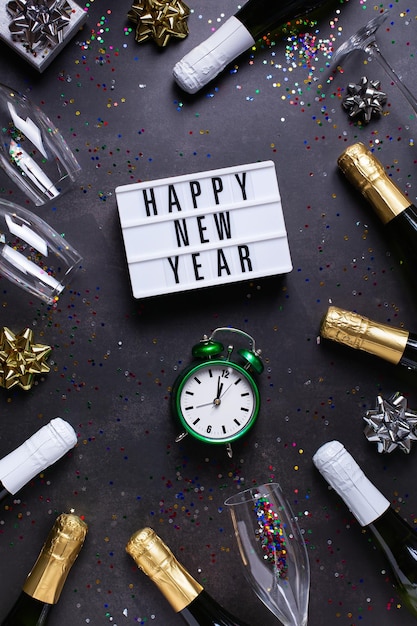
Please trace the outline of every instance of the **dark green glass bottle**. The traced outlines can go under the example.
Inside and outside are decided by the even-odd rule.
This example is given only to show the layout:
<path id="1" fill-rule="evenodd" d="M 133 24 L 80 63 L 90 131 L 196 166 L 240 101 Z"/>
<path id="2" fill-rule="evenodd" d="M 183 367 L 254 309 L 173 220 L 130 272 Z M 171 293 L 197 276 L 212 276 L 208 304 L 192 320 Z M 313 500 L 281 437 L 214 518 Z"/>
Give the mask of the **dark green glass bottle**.
<path id="1" fill-rule="evenodd" d="M 383 553 L 391 570 L 394 585 L 399 595 L 412 614 L 417 618 L 417 532 L 404 520 L 398 515 L 384 496 L 370 481 L 350 454 L 339 441 L 331 441 L 320 447 L 313 458 L 313 462 L 330 485 L 339 495 L 362 526 L 370 532 L 377 546 Z"/>
<path id="2" fill-rule="evenodd" d="M 271 2 L 271 0 L 248 0 L 238 11 L 235 16 L 248 30 L 255 41 L 271 31 L 273 29 L 285 24 L 322 6 L 330 0 L 287 0 L 279 2 Z"/>
<path id="3" fill-rule="evenodd" d="M 58 602 L 61 592 L 68 574 L 84 542 L 87 531 L 87 524 L 77 516 L 72 514 L 61 514 L 57 519 L 40 553 L 36 562 L 28 576 L 21 592 L 11 610 L 2 622 L 0 626 L 42 626 L 47 623 L 51 608 Z"/>
<path id="4" fill-rule="evenodd" d="M 355 312 L 345 310 L 335 306 L 330 306 L 321 321 L 320 334 L 322 338 L 329 339 L 355 349 L 363 351 L 381 358 L 395 365 L 401 365 L 412 370 L 417 370 L 417 335 L 402 328 L 392 327 L 367 318 Z"/>
<path id="5" fill-rule="evenodd" d="M 207 39 L 187 53 L 173 68 L 173 75 L 179 86 L 188 93 L 195 93 L 214 78 L 230 63 L 241 54 L 255 44 L 257 40 L 271 31 L 334 0 L 248 0 L 235 14 L 229 18 Z"/>
<path id="6" fill-rule="evenodd" d="M 417 208 L 388 175 L 382 164 L 366 146 L 360 142 L 349 146 L 338 158 L 338 165 L 347 178 L 361 193 L 368 201 L 383 225 L 388 238 L 395 247 L 398 256 L 406 265 L 415 280 L 417 265 Z"/>
<path id="7" fill-rule="evenodd" d="M 19 596 L 13 607 L 5 619 L 2 623 L 2 626 L 42 626 L 47 623 L 50 608 L 54 605 L 40 601 L 22 591 Z"/>
<path id="8" fill-rule="evenodd" d="M 181 564 L 177 560 L 170 550 L 158 535 L 150 528 L 144 528 L 133 534 L 126 547 L 126 551 L 130 554 L 140 569 L 154 582 L 173 608 L 189 626 L 247 626 L 244 622 L 234 617 L 212 598 Z"/>

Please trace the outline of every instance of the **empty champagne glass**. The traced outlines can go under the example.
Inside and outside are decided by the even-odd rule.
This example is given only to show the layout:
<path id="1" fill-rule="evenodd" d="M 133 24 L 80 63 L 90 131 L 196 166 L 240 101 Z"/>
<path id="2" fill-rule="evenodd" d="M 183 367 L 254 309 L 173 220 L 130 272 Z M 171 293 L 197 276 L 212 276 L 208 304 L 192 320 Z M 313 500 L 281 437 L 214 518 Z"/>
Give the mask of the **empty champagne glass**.
<path id="1" fill-rule="evenodd" d="M 230 507 L 230 512 L 246 579 L 267 608 L 286 626 L 307 626 L 310 579 L 310 570 L 306 546 L 295 516 L 278 483 L 268 483 L 238 493 L 226 500 L 225 504 Z"/>
<path id="2" fill-rule="evenodd" d="M 376 34 L 381 25 L 384 23 L 389 14 L 389 10 L 385 10 L 374 18 L 352 35 L 336 50 L 332 56 L 332 67 L 340 65 L 343 59 L 348 55 L 355 50 L 362 50 L 371 56 L 370 57 L 376 60 L 409 103 L 417 115 L 417 100 L 383 55 L 376 41 Z"/>
<path id="3" fill-rule="evenodd" d="M 0 165 L 15 183 L 33 200 L 36 205 L 41 205 L 55 198 L 72 186 L 80 170 L 78 162 L 58 129 L 44 113 L 25 96 L 0 83 Z"/>
<path id="4" fill-rule="evenodd" d="M 43 220 L 26 209 L 4 200 L 0 200 L 0 274 L 27 291 L 49 304 L 55 303 L 79 266 L 82 259 L 78 252 L 60 235 Z"/>

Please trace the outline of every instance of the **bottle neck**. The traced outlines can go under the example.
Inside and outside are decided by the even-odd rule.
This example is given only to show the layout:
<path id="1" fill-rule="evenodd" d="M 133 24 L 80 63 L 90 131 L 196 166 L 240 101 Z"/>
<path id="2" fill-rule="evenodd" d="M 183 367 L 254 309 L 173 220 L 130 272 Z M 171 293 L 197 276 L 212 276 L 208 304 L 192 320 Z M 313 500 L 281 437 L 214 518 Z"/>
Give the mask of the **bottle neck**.
<path id="1" fill-rule="evenodd" d="M 402 228 L 403 232 L 406 228 L 410 233 L 413 233 L 413 239 L 415 243 L 415 236 L 417 236 L 417 208 L 414 204 L 408 203 L 407 207 L 397 213 L 394 217 L 396 217 L 396 220 L 392 219 L 391 222 L 402 222 Z M 408 198 L 406 202 L 409 202 Z"/>
<path id="2" fill-rule="evenodd" d="M 375 540 L 386 556 L 395 576 L 404 567 L 403 575 L 409 577 L 415 587 L 417 581 L 415 548 L 417 544 L 417 534 L 413 528 L 390 506 L 385 513 L 368 526 Z"/>
<path id="3" fill-rule="evenodd" d="M 58 460 L 76 444 L 77 440 L 75 432 L 70 424 L 60 418 L 55 418 L 35 433 L 21 445 L 6 456 L 0 459 L 0 480 L 9 493 L 14 494 L 18 491 L 39 473 Z"/>
<path id="4" fill-rule="evenodd" d="M 126 551 L 134 560 L 138 566 L 156 585 L 177 613 L 181 614 L 185 621 L 191 626 L 245 626 L 245 624 L 237 621 L 205 592 L 203 588 L 177 560 L 169 548 L 155 532 L 152 528 L 147 527 L 139 530 L 132 535 L 126 546 Z"/>
<path id="5" fill-rule="evenodd" d="M 155 532 L 152 528 L 143 528 L 132 535 L 126 546 L 127 553 L 131 555 L 138 566 L 157 586 L 176 612 L 180 612 L 192 602 L 201 592 L 203 588 L 187 571 L 177 560 L 169 548 Z"/>
<path id="6" fill-rule="evenodd" d="M 384 173 L 374 177 L 369 177 L 368 181 L 365 177 L 360 187 L 362 194 L 370 203 L 375 213 L 383 224 L 387 224 L 398 215 L 399 215 L 410 206 L 411 202 L 388 176 Z"/>
<path id="7" fill-rule="evenodd" d="M 416 244 L 417 238 L 417 207 L 411 203 L 410 205 L 386 224 L 388 230 L 388 234 L 396 250 L 397 255 L 400 261 L 404 263 L 404 269 L 408 270 L 409 276 L 412 282 L 415 282 L 415 269 L 417 265 L 417 248 Z"/>
<path id="8" fill-rule="evenodd" d="M 266 34 L 272 29 L 277 28 L 319 7 L 324 4 L 329 2 L 329 0 L 287 0 L 284 2 L 274 2 L 270 0 L 248 0 L 235 15 L 247 29 L 255 40 Z"/>
<path id="9" fill-rule="evenodd" d="M 246 626 L 243 622 L 239 621 L 219 605 L 204 589 L 189 605 L 180 612 L 182 617 L 189 626 Z"/>
<path id="10" fill-rule="evenodd" d="M 410 333 L 408 337 L 407 343 L 404 351 L 400 361 L 400 364 L 411 369 L 416 370 L 417 368 L 417 335 Z"/>
<path id="11" fill-rule="evenodd" d="M 394 364 L 399 364 L 408 345 L 409 332 L 403 329 L 393 327 L 370 320 L 356 313 L 331 306 L 323 319 L 320 332 L 322 337 L 330 339 L 356 349 L 364 351 L 384 359 Z"/>
<path id="12" fill-rule="evenodd" d="M 346 149 L 338 159 L 338 164 L 348 180 L 356 187 L 369 202 L 381 221 L 386 224 L 410 206 L 410 201 L 389 177 L 381 164 L 369 150 L 361 143 L 357 143 Z"/>
<path id="13" fill-rule="evenodd" d="M 387 538 L 390 542 L 392 547 L 392 543 L 397 538 L 402 542 L 406 541 L 408 536 L 415 533 L 412 528 L 391 506 L 390 506 L 381 516 L 369 524 L 369 528 L 376 534 L 380 535 L 383 539 Z"/>
<path id="14" fill-rule="evenodd" d="M 385 513 L 391 504 L 367 477 L 357 463 L 340 442 L 336 441 L 331 441 L 322 446 L 313 457 L 313 462 L 330 485 L 340 496 L 362 526 L 366 526 L 374 522 Z"/>
<path id="15" fill-rule="evenodd" d="M 61 514 L 57 519 L 40 553 L 36 562 L 28 576 L 22 590 L 28 595 L 43 603 L 54 604 L 58 602 L 63 587 L 70 570 L 75 561 L 82 546 L 87 532 L 87 524 L 77 516 L 72 514 Z"/>
<path id="16" fill-rule="evenodd" d="M 16 601 L 14 605 L 7 615 L 1 623 L 1 626 L 43 626 L 47 621 L 51 607 L 51 605 L 46 603 L 41 602 L 28 595 L 22 591 Z"/>
<path id="17" fill-rule="evenodd" d="M 10 495 L 9 491 L 5 488 L 1 481 L 0 482 L 0 502 Z"/>
<path id="18" fill-rule="evenodd" d="M 151 579 L 157 586 L 176 612 L 181 612 L 193 602 L 201 593 L 203 588 L 185 569 L 172 554 L 172 558 L 168 559 L 156 570 L 148 574 Z"/>
<path id="19" fill-rule="evenodd" d="M 64 585 L 68 572 L 68 567 L 65 562 L 52 558 L 47 553 L 41 552 L 35 565 L 25 581 L 23 588 L 23 592 L 34 599 L 42 603 L 52 605 L 57 603 Z"/>
<path id="20" fill-rule="evenodd" d="M 234 59 L 254 45 L 258 39 L 272 30 L 303 14 L 328 2 L 337 0 L 248 0 L 236 14 L 231 16 L 207 39 L 187 53 L 173 68 L 173 74 L 177 83 L 188 93 L 194 93 L 212 80 Z"/>

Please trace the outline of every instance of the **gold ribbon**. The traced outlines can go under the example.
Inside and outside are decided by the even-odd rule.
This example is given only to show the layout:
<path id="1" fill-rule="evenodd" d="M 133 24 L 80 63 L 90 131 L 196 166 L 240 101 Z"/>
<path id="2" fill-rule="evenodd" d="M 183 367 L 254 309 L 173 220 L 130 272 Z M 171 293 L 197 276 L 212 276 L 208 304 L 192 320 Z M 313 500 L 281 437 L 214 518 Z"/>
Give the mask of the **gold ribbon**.
<path id="1" fill-rule="evenodd" d="M 33 343 L 33 331 L 27 328 L 16 334 L 4 326 L 0 333 L 0 386 L 10 389 L 15 386 L 19 386 L 24 390 L 29 390 L 32 386 L 36 374 L 48 373 L 51 369 L 45 362 L 51 351 L 51 346 Z"/>
<path id="2" fill-rule="evenodd" d="M 134 2 L 128 14 L 128 18 L 136 24 L 135 39 L 139 44 L 149 39 L 154 39 L 158 46 L 165 47 L 169 41 L 171 37 L 184 38 L 189 34 L 187 19 L 190 13 L 189 7 L 185 3 L 180 0 L 161 1 L 157 0 L 139 0 Z"/>

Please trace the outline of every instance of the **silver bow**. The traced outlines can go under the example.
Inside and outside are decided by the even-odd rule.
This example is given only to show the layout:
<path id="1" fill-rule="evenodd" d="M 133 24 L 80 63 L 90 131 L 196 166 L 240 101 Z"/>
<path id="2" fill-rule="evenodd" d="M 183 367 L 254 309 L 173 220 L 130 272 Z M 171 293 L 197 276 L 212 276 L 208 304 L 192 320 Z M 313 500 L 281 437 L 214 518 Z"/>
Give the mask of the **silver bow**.
<path id="1" fill-rule="evenodd" d="M 354 118 L 361 117 L 365 123 L 369 123 L 373 115 L 379 116 L 383 111 L 383 106 L 387 99 L 386 94 L 380 90 L 380 81 L 369 81 L 365 75 L 360 80 L 359 84 L 350 83 L 347 88 L 348 95 L 343 99 L 342 104 L 344 108 L 348 113 L 349 117 Z"/>
<path id="2" fill-rule="evenodd" d="M 71 19 L 72 10 L 67 0 L 10 0 L 7 4 L 7 9 L 12 18 L 9 29 L 12 34 L 21 37 L 24 43 L 31 52 L 39 42 L 55 46 L 64 40 L 64 29 L 69 23 Z"/>
<path id="3" fill-rule="evenodd" d="M 373 410 L 368 410 L 364 418 L 367 425 L 364 431 L 365 435 L 369 441 L 377 443 L 378 452 L 383 453 L 389 453 L 398 448 L 408 455 L 413 441 L 417 441 L 417 412 L 407 408 L 407 400 L 398 392 L 386 400 L 380 396 L 377 397 L 377 407 Z"/>

